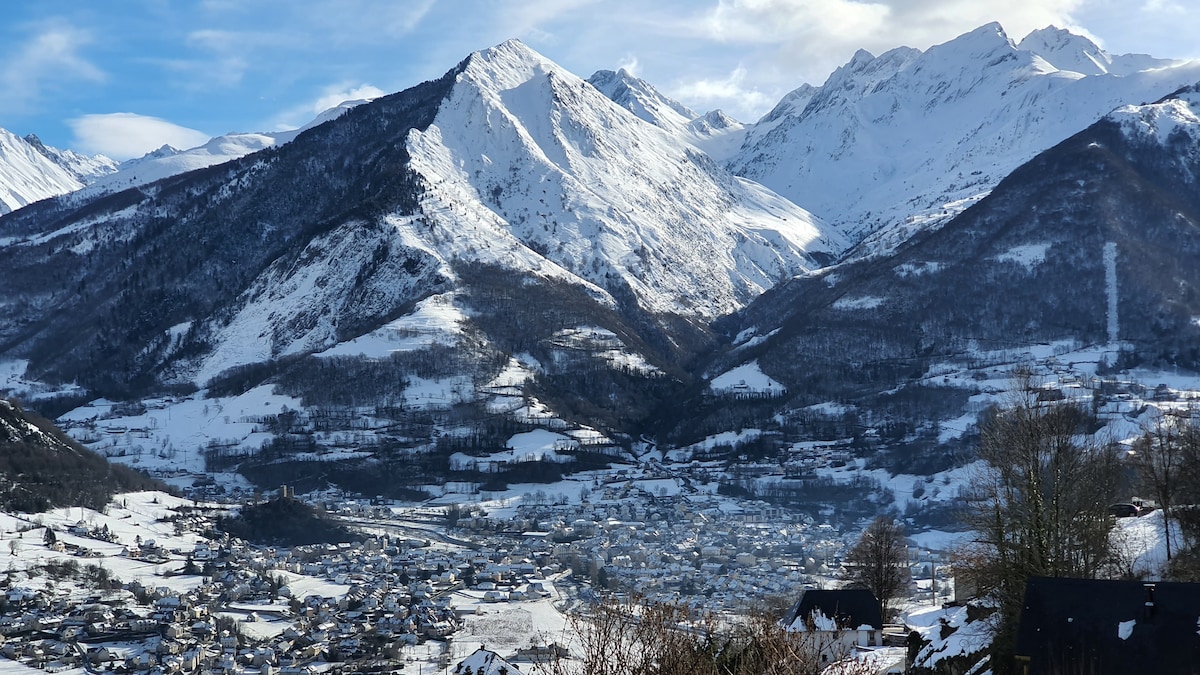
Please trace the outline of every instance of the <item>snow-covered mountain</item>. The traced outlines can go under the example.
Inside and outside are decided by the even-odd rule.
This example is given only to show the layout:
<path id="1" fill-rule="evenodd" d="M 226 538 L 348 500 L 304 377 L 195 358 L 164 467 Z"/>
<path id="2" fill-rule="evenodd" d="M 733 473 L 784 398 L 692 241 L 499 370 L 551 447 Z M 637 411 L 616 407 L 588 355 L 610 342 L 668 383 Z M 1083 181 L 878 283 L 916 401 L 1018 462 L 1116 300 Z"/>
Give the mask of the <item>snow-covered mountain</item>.
<path id="1" fill-rule="evenodd" d="M 80 385 L 113 396 L 143 395 L 167 385 L 240 393 L 268 381 L 305 406 L 323 404 L 380 406 L 410 419 L 412 407 L 465 406 L 454 418 L 472 420 L 481 415 L 567 416 L 629 433 L 655 408 L 648 391 L 665 397 L 690 377 L 682 365 L 715 342 L 709 321 L 737 309 L 779 281 L 817 268 L 843 251 L 845 240 L 802 209 L 755 183 L 734 176 L 686 141 L 637 117 L 582 81 L 515 40 L 472 55 L 442 78 L 352 109 L 283 143 L 222 163 L 121 191 L 94 195 L 85 189 L 0 218 L 0 286 L 6 288 L 7 321 L 0 323 L 1 358 L 28 360 L 25 377 Z M 432 442 L 434 431 L 425 423 L 412 437 Z"/>
<path id="2" fill-rule="evenodd" d="M 646 81 L 634 76 L 622 68 L 617 71 L 599 70 L 586 80 L 611 100 L 645 121 L 668 130 L 680 131 L 700 115 L 678 102 L 663 95 Z"/>
<path id="3" fill-rule="evenodd" d="M 1155 100 L 1200 78 L 1200 61 L 1166 61 L 1138 55 L 1111 56 L 1087 39 L 1052 28 L 1034 32 L 1017 46 L 997 24 L 989 24 L 924 52 L 901 47 L 876 56 L 861 50 L 820 87 L 802 86 L 747 131 L 745 142 L 728 164 L 734 172 L 760 182 L 864 241 L 856 254 L 887 252 L 920 230 L 939 225 L 985 195 L 1006 175 L 1041 151 L 1083 129 L 1118 106 Z"/>
<path id="4" fill-rule="evenodd" d="M 100 154 L 90 156 L 79 153 L 69 149 L 63 150 L 47 146 L 35 134 L 29 134 L 23 139 L 44 155 L 76 177 L 80 181 L 86 185 L 116 171 L 119 165 L 115 160 Z"/>
<path id="5" fill-rule="evenodd" d="M 51 156 L 40 142 L 34 143 L 0 128 L 0 215 L 10 212 L 28 204 L 44 199 L 76 190 L 84 185 L 79 176 Z"/>
<path id="6" fill-rule="evenodd" d="M 727 326 L 735 342 L 709 370 L 710 374 L 739 373 L 746 382 L 767 380 L 788 391 L 791 399 L 761 413 L 765 419 L 796 419 L 798 424 L 836 400 L 835 411 L 853 410 L 856 424 L 900 423 L 915 449 L 914 462 L 948 454 L 927 449 L 960 436 L 1005 386 L 1013 367 L 1033 367 L 1034 355 L 1058 369 L 1045 368 L 1046 378 L 1061 387 L 1089 372 L 1135 367 L 1163 371 L 1200 372 L 1200 293 L 1200 101 L 1194 86 L 1150 104 L 1124 106 L 1012 171 L 984 198 L 939 228 L 908 240 L 888 254 L 852 259 L 785 283 L 760 297 Z M 694 432 L 702 423 L 686 416 L 680 428 Z"/>
<path id="7" fill-rule="evenodd" d="M 289 142 L 302 132 L 339 116 L 348 110 L 367 101 L 363 100 L 349 100 L 322 112 L 311 121 L 300 128 L 282 131 L 249 133 L 236 132 L 214 137 L 204 144 L 191 149 L 181 150 L 165 145 L 141 157 L 126 161 L 92 180 L 85 181 L 84 196 L 92 196 L 147 184 L 168 177 L 230 161 L 263 149 Z"/>
<path id="8" fill-rule="evenodd" d="M 634 76 L 624 69 L 616 71 L 600 70 L 588 78 L 588 82 L 613 101 L 638 117 L 673 134 L 705 152 L 718 161 L 723 161 L 735 152 L 742 142 L 745 126 L 719 109 L 700 115 L 689 108 L 660 92 L 648 82 Z"/>
<path id="9" fill-rule="evenodd" d="M 779 280 L 816 266 L 842 250 L 844 240 L 797 207 L 750 182 L 735 178 L 684 142 L 625 113 L 595 89 L 517 41 L 472 55 L 430 129 L 409 137 L 414 169 L 437 187 L 424 209 L 428 218 L 479 223 L 478 233 L 458 228 L 456 246 L 478 248 L 478 259 L 497 259 L 497 245 L 512 247 L 510 261 L 534 254 L 607 291 L 628 288 L 650 311 L 713 317 L 734 310 Z"/>

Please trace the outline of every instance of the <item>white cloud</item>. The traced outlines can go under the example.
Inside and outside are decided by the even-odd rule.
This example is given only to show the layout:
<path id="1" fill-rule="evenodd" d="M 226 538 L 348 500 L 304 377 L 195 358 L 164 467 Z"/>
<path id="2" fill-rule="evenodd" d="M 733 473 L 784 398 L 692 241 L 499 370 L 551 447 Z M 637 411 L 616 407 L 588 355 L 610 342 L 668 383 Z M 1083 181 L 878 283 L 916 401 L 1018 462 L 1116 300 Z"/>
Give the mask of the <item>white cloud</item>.
<path id="1" fill-rule="evenodd" d="M 278 115 L 267 125 L 276 130 L 289 130 L 298 128 L 312 121 L 317 115 L 346 101 L 365 100 L 373 99 L 384 95 L 388 92 L 366 82 L 356 85 L 341 83 L 326 87 L 321 94 L 311 101 L 292 107 Z"/>
<path id="2" fill-rule="evenodd" d="M 772 105 L 778 100 L 779 96 L 761 91 L 754 85 L 748 82 L 748 70 L 740 66 L 725 77 L 684 81 L 672 88 L 671 95 L 689 103 L 695 102 L 702 111 L 719 107 L 738 119 L 752 119 L 758 116 L 757 112 Z"/>
<path id="3" fill-rule="evenodd" d="M 1007 0 L 1003 4 L 973 0 L 716 0 L 675 18 L 675 33 L 687 41 L 708 45 L 716 54 L 736 54 L 744 73 L 725 76 L 717 60 L 705 55 L 691 67 L 693 72 L 677 77 L 672 93 L 692 107 L 703 108 L 712 101 L 741 119 L 752 120 L 767 111 L 785 93 L 805 83 L 819 85 L 861 47 L 877 55 L 901 45 L 923 50 L 997 20 L 1015 41 L 1032 31 L 1052 24 L 1078 31 L 1077 10 L 1094 0 Z M 662 72 L 660 65 L 644 63 L 646 71 Z"/>
<path id="4" fill-rule="evenodd" d="M 141 156 L 166 144 L 179 149 L 188 149 L 201 145 L 209 140 L 210 136 L 202 132 L 172 123 L 160 118 L 129 113 L 112 113 L 108 114 L 89 114 L 67 121 L 75 137 L 73 147 L 87 153 L 101 153 L 118 160 L 122 160 Z"/>
<path id="5" fill-rule="evenodd" d="M 349 89 L 339 88 L 335 91 L 329 90 L 324 94 L 316 99 L 309 107 L 309 111 L 315 115 L 325 111 L 347 101 L 368 100 L 383 96 L 386 92 L 372 85 L 364 83 Z"/>
<path id="6" fill-rule="evenodd" d="M 618 63 L 618 68 L 624 70 L 632 76 L 637 77 L 639 70 L 639 62 L 636 56 L 628 54 Z"/>
<path id="7" fill-rule="evenodd" d="M 20 111 L 36 101 L 44 89 L 79 82 L 102 82 L 107 78 L 102 71 L 79 54 L 79 50 L 91 41 L 90 33 L 65 24 L 55 22 L 41 26 L 36 34 L 12 53 L 0 56 L 0 86 L 5 94 L 0 99 L 0 109 Z"/>

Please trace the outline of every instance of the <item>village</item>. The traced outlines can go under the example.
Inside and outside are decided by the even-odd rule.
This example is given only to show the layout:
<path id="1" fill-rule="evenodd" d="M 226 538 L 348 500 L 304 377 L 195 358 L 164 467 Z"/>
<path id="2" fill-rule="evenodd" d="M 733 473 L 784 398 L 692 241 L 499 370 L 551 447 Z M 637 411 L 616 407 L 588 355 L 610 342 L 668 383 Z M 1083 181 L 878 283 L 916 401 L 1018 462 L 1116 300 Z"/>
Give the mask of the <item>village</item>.
<path id="1" fill-rule="evenodd" d="M 847 535 L 831 525 L 766 504 L 706 493 L 650 463 L 571 481 L 584 490 L 569 497 L 539 489 L 471 503 L 403 504 L 328 494 L 309 496 L 314 505 L 362 533 L 357 542 L 298 546 L 255 546 L 213 530 L 213 521 L 229 507 L 156 493 L 123 495 L 104 513 L 68 508 L 34 516 L 5 516 L 3 536 L 10 560 L 6 577 L 0 578 L 0 655 L 45 671 L 294 675 L 316 672 L 386 672 L 410 665 L 419 672 L 441 672 L 483 644 L 515 662 L 557 655 L 569 641 L 569 616 L 604 593 L 625 594 L 635 590 L 649 601 L 678 601 L 729 614 L 765 611 L 768 602 L 790 604 L 805 588 L 834 587 Z M 938 552 L 913 548 L 913 576 L 932 604 L 929 578 L 942 558 Z M 285 485 L 273 499 L 294 499 Z M 949 592 L 948 580 L 940 576 L 936 589 Z"/>
<path id="2" fill-rule="evenodd" d="M 604 468 L 570 473 L 559 481 L 488 490 L 477 484 L 446 483 L 437 495 L 417 503 L 366 497 L 331 489 L 298 495 L 288 485 L 265 493 L 242 482 L 193 470 L 171 469 L 168 460 L 150 471 L 188 496 L 144 492 L 119 496 L 102 512 L 73 508 L 32 515 L 0 514 L 0 558 L 9 557 L 0 584 L 0 654 L 18 664 L 51 672 L 228 675 L 307 675 L 311 673 L 448 672 L 483 647 L 514 665 L 567 656 L 580 613 L 604 596 L 676 603 L 729 617 L 783 612 L 807 590 L 840 587 L 843 557 L 873 513 L 892 512 L 907 529 L 909 585 L 906 612 L 938 612 L 962 593 L 950 575 L 950 552 L 963 533 L 936 529 L 936 514 L 970 499 L 970 464 L 931 476 L 894 474 L 873 465 L 845 439 L 794 444 L 784 460 L 724 459 L 712 449 L 754 436 L 750 429 L 739 437 L 719 437 L 683 450 L 647 447 Z M 1147 406 L 1187 406 L 1194 392 L 1184 383 L 1153 387 L 1080 377 L 1077 369 L 1048 354 L 1038 363 L 1039 397 L 1085 400 L 1122 437 L 1135 435 Z M 249 504 L 296 498 L 357 533 L 344 543 L 257 546 L 219 531 L 217 520 Z M 538 430 L 514 439 L 513 460 L 562 444 L 556 433 Z M 929 376 L 951 387 L 980 381 L 968 372 L 944 371 Z M 997 367 L 985 384 L 1000 391 L 1006 371 Z M 1152 539 L 1136 563 L 1154 569 Z M 985 391 L 978 407 L 997 400 Z"/>

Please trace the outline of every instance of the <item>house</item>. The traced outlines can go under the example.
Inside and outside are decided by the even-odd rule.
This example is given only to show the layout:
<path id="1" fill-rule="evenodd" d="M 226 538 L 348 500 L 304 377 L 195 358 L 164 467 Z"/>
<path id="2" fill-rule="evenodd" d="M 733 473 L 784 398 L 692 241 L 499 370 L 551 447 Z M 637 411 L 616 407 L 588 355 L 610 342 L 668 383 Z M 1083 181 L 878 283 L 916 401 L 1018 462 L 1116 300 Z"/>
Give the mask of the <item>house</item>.
<path id="1" fill-rule="evenodd" d="M 1056 672 L 1121 673 L 1175 673 L 1194 672 L 1200 660 L 1200 635 L 1197 630 L 1200 616 L 1200 583 L 1123 581 L 1034 577 L 1027 582 L 1015 649 L 1016 673 L 1027 675 Z"/>
<path id="2" fill-rule="evenodd" d="M 521 671 L 514 665 L 506 661 L 496 653 L 481 647 L 457 665 L 451 672 L 455 675 L 520 675 Z"/>
<path id="3" fill-rule="evenodd" d="M 823 663 L 836 661 L 858 647 L 883 646 L 883 622 L 878 600 L 869 589 L 848 589 L 828 590 L 808 589 L 803 592 L 798 600 L 783 618 L 782 623 L 787 630 L 805 633 L 812 637 L 811 647 L 819 652 Z"/>

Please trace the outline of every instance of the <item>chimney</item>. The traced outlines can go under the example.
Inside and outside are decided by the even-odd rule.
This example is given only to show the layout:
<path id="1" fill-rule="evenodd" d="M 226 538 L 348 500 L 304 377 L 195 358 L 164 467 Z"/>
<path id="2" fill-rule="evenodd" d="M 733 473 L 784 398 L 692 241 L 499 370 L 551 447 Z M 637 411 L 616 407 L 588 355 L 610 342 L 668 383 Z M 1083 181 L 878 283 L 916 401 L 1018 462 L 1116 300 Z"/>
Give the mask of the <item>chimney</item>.
<path id="1" fill-rule="evenodd" d="M 1144 614 L 1144 623 L 1153 623 L 1155 612 L 1154 593 L 1156 584 L 1148 583 L 1144 585 L 1145 591 Z"/>

